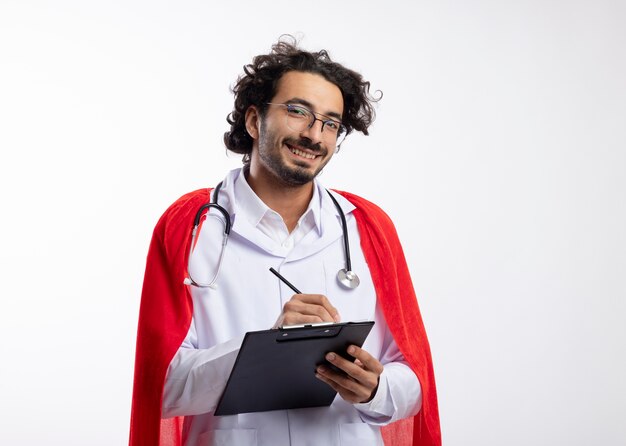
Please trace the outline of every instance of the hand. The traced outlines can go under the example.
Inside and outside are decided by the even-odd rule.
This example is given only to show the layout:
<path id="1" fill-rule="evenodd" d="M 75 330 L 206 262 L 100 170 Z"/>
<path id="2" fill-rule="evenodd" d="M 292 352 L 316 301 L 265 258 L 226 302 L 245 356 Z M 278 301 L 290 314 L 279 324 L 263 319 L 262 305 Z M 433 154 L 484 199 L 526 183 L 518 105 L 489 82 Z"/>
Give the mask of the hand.
<path id="1" fill-rule="evenodd" d="M 296 294 L 283 306 L 283 311 L 276 322 L 274 329 L 286 325 L 307 324 L 323 322 L 340 322 L 340 317 L 338 311 L 330 302 L 326 296 L 310 294 Z"/>
<path id="2" fill-rule="evenodd" d="M 348 348 L 348 353 L 357 360 L 352 362 L 332 352 L 326 355 L 326 360 L 345 373 L 333 371 L 330 367 L 322 365 L 317 368 L 316 373 L 316 377 L 331 386 L 346 401 L 354 404 L 368 402 L 375 396 L 379 381 L 379 377 L 383 370 L 383 365 L 375 358 L 366 351 L 353 345 Z"/>

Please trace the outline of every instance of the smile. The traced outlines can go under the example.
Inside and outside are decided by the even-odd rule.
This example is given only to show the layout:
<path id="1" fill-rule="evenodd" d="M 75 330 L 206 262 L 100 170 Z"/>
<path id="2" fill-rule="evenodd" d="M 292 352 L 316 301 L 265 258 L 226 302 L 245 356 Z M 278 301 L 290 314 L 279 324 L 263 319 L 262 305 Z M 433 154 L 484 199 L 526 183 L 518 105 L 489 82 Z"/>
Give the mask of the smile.
<path id="1" fill-rule="evenodd" d="M 289 145 L 287 145 L 288 149 L 294 154 L 301 157 L 312 160 L 316 158 L 319 155 L 312 154 L 296 148 Z"/>

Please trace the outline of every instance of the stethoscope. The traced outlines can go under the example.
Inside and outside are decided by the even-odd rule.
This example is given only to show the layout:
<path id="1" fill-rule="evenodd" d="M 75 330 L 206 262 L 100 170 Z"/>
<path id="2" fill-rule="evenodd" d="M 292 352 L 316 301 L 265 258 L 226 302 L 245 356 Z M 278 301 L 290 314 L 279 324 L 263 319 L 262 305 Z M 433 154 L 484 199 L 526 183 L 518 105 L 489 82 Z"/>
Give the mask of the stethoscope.
<path id="1" fill-rule="evenodd" d="M 212 201 L 201 206 L 195 215 L 192 232 L 191 243 L 188 251 L 187 276 L 184 281 L 185 285 L 190 285 L 202 288 L 209 288 L 213 289 L 218 288 L 216 284 L 222 264 L 225 250 L 231 228 L 231 221 L 230 216 L 224 207 L 218 204 L 218 198 L 222 183 L 220 182 L 215 188 Z M 222 244 L 215 274 L 211 280 L 207 283 L 196 281 L 191 274 L 191 255 L 197 240 L 200 221 L 205 210 L 210 210 L 211 208 L 216 210 L 221 213 L 224 219 L 224 230 Z M 346 288 L 351 289 L 357 288 L 360 284 L 360 280 L 357 274 L 352 270 L 351 265 L 348 232 L 345 216 L 341 207 L 333 195 L 327 189 L 327 192 L 339 213 L 343 232 L 343 242 L 345 258 L 345 268 L 339 270 L 337 274 L 337 279 L 340 284 Z"/>

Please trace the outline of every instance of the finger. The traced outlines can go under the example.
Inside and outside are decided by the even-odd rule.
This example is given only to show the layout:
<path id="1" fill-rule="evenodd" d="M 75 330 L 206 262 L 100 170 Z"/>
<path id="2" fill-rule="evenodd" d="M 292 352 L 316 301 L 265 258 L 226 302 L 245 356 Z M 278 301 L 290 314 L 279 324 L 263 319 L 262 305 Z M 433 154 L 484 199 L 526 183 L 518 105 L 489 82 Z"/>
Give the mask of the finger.
<path id="1" fill-rule="evenodd" d="M 369 399 L 372 393 L 372 390 L 367 388 L 358 382 L 350 378 L 344 374 L 340 374 L 331 370 L 327 367 L 319 366 L 316 372 L 316 377 L 327 384 L 337 392 L 345 400 L 352 403 L 357 403 L 365 401 Z"/>
<path id="2" fill-rule="evenodd" d="M 295 312 L 289 312 L 283 314 L 279 321 L 278 327 L 279 326 L 297 325 L 304 324 L 314 324 L 322 322 L 331 322 L 327 320 L 324 320 L 318 316 L 312 315 L 303 314 Z"/>
<path id="3" fill-rule="evenodd" d="M 355 358 L 355 363 L 359 363 L 362 367 L 375 373 L 379 375 L 383 372 L 384 366 L 374 357 L 365 350 L 355 345 L 351 345 L 347 350 L 348 354 L 349 354 Z"/>
<path id="4" fill-rule="evenodd" d="M 334 371 L 327 367 L 323 366 L 319 366 L 317 370 L 318 374 L 326 378 L 327 380 L 332 382 L 339 388 L 347 390 L 355 394 L 365 394 L 365 386 L 360 382 L 356 380 L 348 375 Z"/>
<path id="5" fill-rule="evenodd" d="M 314 322 L 333 322 L 335 317 L 323 306 L 313 303 L 302 302 L 301 300 L 293 299 L 284 304 L 283 311 L 285 314 L 292 313 L 311 316 L 315 316 L 320 319 Z"/>
<path id="6" fill-rule="evenodd" d="M 292 297 L 292 300 L 300 301 L 306 303 L 320 306 L 332 317 L 331 321 L 339 322 L 340 318 L 338 310 L 332 305 L 330 301 L 326 296 L 317 294 L 297 294 Z"/>
<path id="7" fill-rule="evenodd" d="M 336 392 L 345 400 L 351 402 L 355 402 L 358 398 L 358 396 L 352 392 L 349 391 L 341 386 L 329 377 L 321 373 L 316 373 L 316 378 L 324 382 L 332 388 Z"/>
<path id="8" fill-rule="evenodd" d="M 333 352 L 331 352 L 326 355 L 325 359 L 333 365 L 344 372 L 349 377 L 369 387 L 373 387 L 377 385 L 378 375 L 361 367 L 353 362 L 342 357 Z"/>

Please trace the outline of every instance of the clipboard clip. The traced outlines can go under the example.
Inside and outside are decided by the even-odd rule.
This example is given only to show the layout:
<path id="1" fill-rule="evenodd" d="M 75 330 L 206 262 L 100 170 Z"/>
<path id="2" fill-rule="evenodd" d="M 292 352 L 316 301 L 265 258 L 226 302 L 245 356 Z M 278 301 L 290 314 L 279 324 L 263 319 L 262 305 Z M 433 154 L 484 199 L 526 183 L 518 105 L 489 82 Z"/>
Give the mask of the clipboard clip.
<path id="1" fill-rule="evenodd" d="M 332 322 L 317 322 L 319 323 L 305 324 L 287 325 L 279 327 L 281 329 L 285 329 L 287 330 L 297 328 L 310 328 L 331 325 L 335 324 Z"/>
<path id="2" fill-rule="evenodd" d="M 338 326 L 331 324 L 323 323 L 325 324 L 315 324 L 300 326 L 284 327 L 279 329 L 276 338 L 276 342 L 283 342 L 296 340 L 335 337 L 341 332 L 343 326 Z"/>

